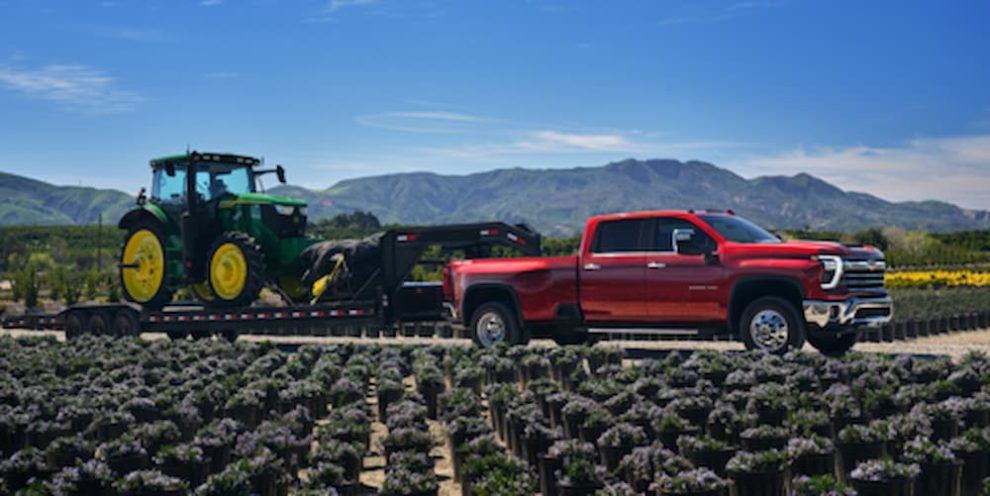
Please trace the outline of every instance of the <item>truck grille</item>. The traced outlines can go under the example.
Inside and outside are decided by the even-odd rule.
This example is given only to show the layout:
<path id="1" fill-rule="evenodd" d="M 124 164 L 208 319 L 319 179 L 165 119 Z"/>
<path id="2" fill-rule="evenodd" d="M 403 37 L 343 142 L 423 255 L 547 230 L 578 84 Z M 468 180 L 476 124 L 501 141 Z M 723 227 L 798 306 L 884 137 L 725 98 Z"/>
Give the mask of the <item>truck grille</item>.
<path id="1" fill-rule="evenodd" d="M 849 291 L 884 291 L 884 278 L 886 265 L 884 260 L 844 260 L 843 271 L 841 282 Z"/>

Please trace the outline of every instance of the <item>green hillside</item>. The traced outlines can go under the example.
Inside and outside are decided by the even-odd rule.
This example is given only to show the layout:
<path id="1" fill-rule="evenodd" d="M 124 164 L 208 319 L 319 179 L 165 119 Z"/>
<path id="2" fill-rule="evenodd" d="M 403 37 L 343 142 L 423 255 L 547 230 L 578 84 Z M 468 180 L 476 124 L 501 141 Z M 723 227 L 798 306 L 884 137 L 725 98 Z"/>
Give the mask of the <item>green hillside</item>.
<path id="1" fill-rule="evenodd" d="M 95 224 L 101 212 L 106 223 L 114 223 L 134 204 L 134 197 L 115 190 L 104 190 L 92 188 L 67 186 L 55 186 L 48 183 L 6 173 L 0 172 L 0 225 L 44 225 Z"/>

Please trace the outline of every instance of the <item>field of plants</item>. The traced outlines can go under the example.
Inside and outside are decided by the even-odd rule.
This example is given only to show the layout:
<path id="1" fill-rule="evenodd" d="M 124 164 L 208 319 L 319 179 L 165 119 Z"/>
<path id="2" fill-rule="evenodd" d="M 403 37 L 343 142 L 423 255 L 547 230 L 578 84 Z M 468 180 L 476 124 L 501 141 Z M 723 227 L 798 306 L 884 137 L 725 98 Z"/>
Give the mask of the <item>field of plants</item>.
<path id="1" fill-rule="evenodd" d="M 85 337 L 68 344 L 49 339 L 0 339 L 0 494 L 43 495 L 283 495 L 287 494 L 482 495 L 788 495 L 979 495 L 990 466 L 990 359 L 972 354 L 956 365 L 947 360 L 853 354 L 841 359 L 797 353 L 783 357 L 741 353 L 672 353 L 662 360 L 629 362 L 619 349 L 603 346 L 483 350 L 471 348 L 358 345 L 305 346 L 289 353 L 267 344 L 235 344 L 210 340 L 170 342 Z M 438 457 L 453 464 L 441 473 Z M 367 477 L 371 470 L 383 471 L 383 477 Z"/>

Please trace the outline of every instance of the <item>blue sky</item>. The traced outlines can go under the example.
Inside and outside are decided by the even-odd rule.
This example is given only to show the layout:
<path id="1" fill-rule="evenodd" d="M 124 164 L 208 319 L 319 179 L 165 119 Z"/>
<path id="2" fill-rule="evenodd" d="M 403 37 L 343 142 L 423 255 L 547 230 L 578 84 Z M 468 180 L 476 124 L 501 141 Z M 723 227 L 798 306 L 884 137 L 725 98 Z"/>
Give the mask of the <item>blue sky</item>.
<path id="1" fill-rule="evenodd" d="M 940 198 L 971 208 L 990 208 L 990 2 L 843 1 L 475 0 L 0 0 L 0 169 L 61 184 L 101 186 L 134 191 L 148 182 L 147 159 L 191 148 L 254 154 L 288 167 L 290 182 L 322 189 L 344 178 L 419 170 L 456 174 L 507 167 L 535 168 L 593 166 L 628 157 L 706 160 L 746 176 L 808 172 L 847 188 L 897 200 Z"/>

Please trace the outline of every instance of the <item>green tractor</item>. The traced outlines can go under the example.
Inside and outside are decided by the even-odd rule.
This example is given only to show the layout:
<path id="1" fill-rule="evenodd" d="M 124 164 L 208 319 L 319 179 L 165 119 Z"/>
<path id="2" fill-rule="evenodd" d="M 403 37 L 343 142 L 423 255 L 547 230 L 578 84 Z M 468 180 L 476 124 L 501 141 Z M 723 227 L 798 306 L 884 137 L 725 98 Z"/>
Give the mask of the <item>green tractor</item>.
<path id="1" fill-rule="evenodd" d="M 197 299 L 210 306 L 246 306 L 256 300 L 264 286 L 273 285 L 292 301 L 305 301 L 310 291 L 300 283 L 299 276 L 303 270 L 299 254 L 316 240 L 305 235 L 307 220 L 306 204 L 302 201 L 256 192 L 256 181 L 262 175 L 274 173 L 281 184 L 286 182 L 282 165 L 272 169 L 258 169 L 262 162 L 256 158 L 227 154 L 188 152 L 184 154 L 151 160 L 153 183 L 149 199 L 142 190 L 138 197 L 138 207 L 126 214 L 118 224 L 128 232 L 121 254 L 120 277 L 125 298 L 150 309 L 159 309 L 168 304 L 179 289 L 188 287 Z"/>

